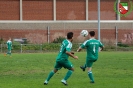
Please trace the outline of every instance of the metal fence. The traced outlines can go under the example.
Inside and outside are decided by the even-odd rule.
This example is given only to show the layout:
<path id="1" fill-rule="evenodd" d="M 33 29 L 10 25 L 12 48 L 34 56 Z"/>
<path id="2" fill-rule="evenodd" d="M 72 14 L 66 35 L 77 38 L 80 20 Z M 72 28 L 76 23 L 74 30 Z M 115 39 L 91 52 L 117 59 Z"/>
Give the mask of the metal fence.
<path id="1" fill-rule="evenodd" d="M 38 53 L 53 52 L 58 52 L 60 48 L 61 43 L 46 43 L 44 44 L 13 44 L 12 47 L 12 53 Z M 7 52 L 7 48 L 6 44 L 0 44 L 0 53 L 6 53 Z M 73 49 L 71 50 L 75 51 L 79 46 L 79 43 L 75 43 L 74 45 L 73 43 Z"/>
<path id="2" fill-rule="evenodd" d="M 49 43 L 51 44 L 47 43 L 45 44 L 13 44 L 12 49 L 12 53 L 38 53 L 53 52 L 58 52 L 60 47 L 60 43 Z M 119 43 L 119 45 L 114 44 L 112 45 L 105 44 L 104 52 L 105 51 L 133 51 L 133 45 L 127 46 L 129 45 L 121 45 L 121 47 Z M 6 44 L 0 44 L 0 53 L 6 53 L 7 51 L 7 49 Z M 72 50 L 75 51 L 76 51 L 78 47 L 79 47 L 81 43 L 74 43 L 73 46 Z"/>
<path id="3" fill-rule="evenodd" d="M 14 44 L 16 45 L 12 45 L 12 53 L 39 53 L 44 52 L 43 49 L 43 45 L 41 44 Z M 7 49 L 6 44 L 1 44 L 0 49 L 1 53 L 6 53 L 7 51 Z"/>

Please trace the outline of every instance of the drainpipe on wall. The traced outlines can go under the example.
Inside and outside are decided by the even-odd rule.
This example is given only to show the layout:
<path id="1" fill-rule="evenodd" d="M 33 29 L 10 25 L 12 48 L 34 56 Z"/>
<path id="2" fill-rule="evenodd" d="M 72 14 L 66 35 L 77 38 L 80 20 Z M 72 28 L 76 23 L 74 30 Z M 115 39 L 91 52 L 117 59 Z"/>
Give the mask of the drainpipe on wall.
<path id="1" fill-rule="evenodd" d="M 118 0 L 117 3 L 117 9 L 119 12 L 119 6 L 120 0 Z M 117 14 L 117 20 L 120 20 L 120 14 Z"/>
<path id="2" fill-rule="evenodd" d="M 100 42 L 100 0 L 96 0 L 98 1 L 98 39 Z"/>

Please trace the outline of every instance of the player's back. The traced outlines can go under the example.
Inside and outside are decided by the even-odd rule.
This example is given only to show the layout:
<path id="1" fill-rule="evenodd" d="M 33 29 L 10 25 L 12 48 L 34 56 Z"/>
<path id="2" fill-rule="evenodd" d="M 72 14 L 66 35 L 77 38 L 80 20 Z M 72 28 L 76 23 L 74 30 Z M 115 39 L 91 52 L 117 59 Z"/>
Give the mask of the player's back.
<path id="1" fill-rule="evenodd" d="M 7 46 L 10 47 L 12 46 L 12 42 L 8 40 L 7 42 Z"/>
<path id="2" fill-rule="evenodd" d="M 99 53 L 100 42 L 98 40 L 94 39 L 90 39 L 88 40 L 87 41 L 86 45 L 87 53 L 87 57 L 90 59 L 94 60 L 98 59 L 98 51 Z"/>

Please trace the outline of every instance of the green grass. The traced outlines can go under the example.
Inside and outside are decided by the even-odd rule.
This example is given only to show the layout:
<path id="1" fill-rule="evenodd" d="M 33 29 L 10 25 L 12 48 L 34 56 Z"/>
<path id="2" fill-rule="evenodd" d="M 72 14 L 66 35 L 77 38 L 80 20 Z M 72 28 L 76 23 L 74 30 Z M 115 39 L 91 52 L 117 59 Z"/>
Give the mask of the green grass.
<path id="1" fill-rule="evenodd" d="M 13 53 L 11 58 L 8 56 L 4 57 L 3 54 L 0 54 L 0 88 L 47 88 L 66 88 L 60 81 L 65 75 L 67 71 L 67 70 L 63 68 L 56 73 L 51 80 L 50 80 L 48 85 L 43 85 L 43 83 L 48 74 L 53 68 L 55 62 L 55 58 L 57 54 L 58 53 L 45 53 L 25 54 L 19 54 Z M 85 56 L 86 54 L 85 52 L 82 52 L 74 54 L 80 57 L 79 58 L 78 60 L 74 60 L 74 59 L 70 57 L 69 60 L 73 63 L 75 70 L 71 77 L 68 80 L 68 88 L 132 88 L 133 86 L 133 52 L 100 52 L 98 61 L 93 64 L 93 69 L 92 69 L 94 76 L 95 80 L 95 84 L 91 84 L 89 83 L 89 79 L 87 75 L 87 71 L 83 72 L 79 67 L 79 66 L 84 64 L 85 60 Z"/>

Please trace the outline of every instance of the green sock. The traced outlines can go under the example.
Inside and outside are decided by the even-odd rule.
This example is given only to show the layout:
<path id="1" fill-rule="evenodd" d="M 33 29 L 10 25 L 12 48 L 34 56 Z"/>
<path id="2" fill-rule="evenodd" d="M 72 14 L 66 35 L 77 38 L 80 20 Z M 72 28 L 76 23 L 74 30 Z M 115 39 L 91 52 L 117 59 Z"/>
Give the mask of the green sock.
<path id="1" fill-rule="evenodd" d="M 72 75 L 73 71 L 72 70 L 68 70 L 68 73 L 67 71 L 65 78 L 64 76 L 64 80 L 66 80 Z"/>
<path id="2" fill-rule="evenodd" d="M 93 75 L 92 72 L 93 71 L 89 71 L 88 74 L 88 76 L 93 83 L 94 81 Z"/>
<path id="3" fill-rule="evenodd" d="M 49 81 L 51 77 L 55 74 L 53 71 L 51 71 L 48 76 L 46 80 Z"/>

